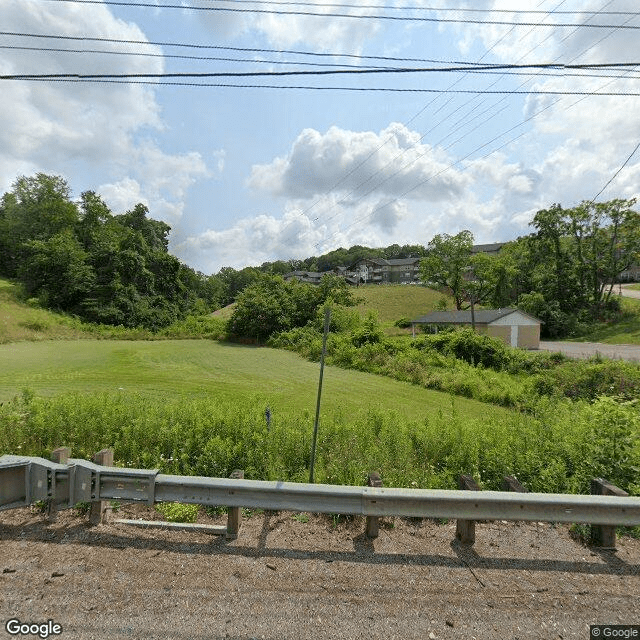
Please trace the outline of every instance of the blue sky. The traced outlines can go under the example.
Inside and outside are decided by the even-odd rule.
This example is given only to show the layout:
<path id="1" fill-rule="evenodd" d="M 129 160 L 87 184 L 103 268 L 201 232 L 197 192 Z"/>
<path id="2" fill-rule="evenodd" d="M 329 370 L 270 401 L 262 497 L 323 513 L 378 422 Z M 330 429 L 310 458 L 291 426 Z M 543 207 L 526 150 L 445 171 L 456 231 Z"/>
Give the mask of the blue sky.
<path id="1" fill-rule="evenodd" d="M 640 140 L 640 98 L 635 96 L 554 96 L 525 93 L 531 90 L 640 93 L 640 72 L 626 69 L 621 78 L 450 73 L 390 74 L 382 76 L 215 78 L 192 82 L 434 89 L 524 91 L 517 95 L 439 94 L 407 92 L 233 88 L 100 83 L 62 83 L 3 80 L 0 107 L 0 188 L 5 192 L 17 177 L 41 171 L 66 177 L 75 195 L 87 189 L 98 191 L 116 214 L 144 201 L 153 217 L 172 226 L 170 251 L 203 273 L 216 273 L 222 266 L 242 267 L 279 259 L 302 258 L 353 245 L 427 244 L 435 234 L 471 229 L 478 243 L 508 240 L 529 232 L 534 212 L 557 202 L 569 207 L 594 197 L 622 166 Z M 186 8 L 132 7 L 45 0 L 0 0 L 0 23 L 4 32 L 206 45 L 211 49 L 36 38 L 0 34 L 0 68 L 3 74 L 46 73 L 135 73 L 312 70 L 298 63 L 409 66 L 416 63 L 347 58 L 336 54 L 494 63 L 605 63 L 638 61 L 639 30 L 558 27 L 561 22 L 640 26 L 635 0 L 500 0 L 412 2 L 385 6 L 441 7 L 443 11 L 383 11 L 352 0 L 348 8 L 278 6 L 262 3 L 231 4 L 222 0 L 185 0 Z M 640 156 L 638 152 L 599 198 L 635 197 L 640 189 Z M 362 18 L 372 14 L 547 23 L 550 27 L 396 21 Z M 196 11 L 192 6 L 345 12 L 361 18 Z M 472 8 L 534 10 L 548 13 L 454 13 L 443 9 Z M 175 59 L 168 55 L 240 58 L 248 61 Z M 626 15 L 559 14 L 577 11 L 621 11 Z M 284 49 L 337 55 L 321 57 L 294 55 Z M 84 49 L 84 53 L 1 47 Z M 273 53 L 231 50 L 220 47 L 278 50 Z M 119 53 L 87 53 L 87 48 Z M 154 57 L 123 54 L 152 53 Z"/>

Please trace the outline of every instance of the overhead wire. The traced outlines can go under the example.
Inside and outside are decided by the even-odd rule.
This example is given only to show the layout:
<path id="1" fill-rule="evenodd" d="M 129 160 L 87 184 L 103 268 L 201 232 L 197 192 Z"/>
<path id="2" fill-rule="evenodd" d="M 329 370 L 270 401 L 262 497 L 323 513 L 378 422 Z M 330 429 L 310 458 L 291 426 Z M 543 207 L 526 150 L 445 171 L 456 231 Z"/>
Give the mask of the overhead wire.
<path id="1" fill-rule="evenodd" d="M 314 76 L 351 75 L 396 74 L 425 73 L 438 73 L 466 71 L 469 67 L 463 66 L 454 67 L 397 67 L 345 69 L 303 70 L 271 71 L 227 71 L 205 72 L 117 73 L 49 73 L 27 74 L 0 74 L 0 80 L 61 79 L 70 78 L 86 80 L 97 79 L 179 78 L 252 77 Z M 574 69 L 578 70 L 636 68 L 640 62 L 611 62 L 605 63 L 570 65 L 554 63 L 535 63 L 523 65 L 513 64 L 493 64 L 473 67 L 473 71 L 487 71 L 529 69 Z M 506 92 L 516 94 L 521 92 L 516 90 Z M 482 91 L 473 93 L 486 93 Z"/>
<path id="2" fill-rule="evenodd" d="M 461 109 L 470 104 L 479 96 L 476 94 L 471 98 L 448 114 L 426 132 L 422 134 L 418 141 L 409 149 L 403 150 L 387 163 L 376 171 L 374 175 L 378 175 L 388 166 L 395 161 L 405 153 L 414 148 L 419 144 L 433 131 L 442 124 L 454 114 Z M 514 31 L 515 27 L 512 27 L 504 33 L 479 57 L 477 62 L 480 63 L 488 55 L 503 41 Z M 438 99 L 435 97 L 420 110 L 414 117 L 409 120 L 409 123 L 413 121 Z M 451 89 L 463 81 L 468 76 L 468 72 L 464 72 L 457 80 L 450 84 L 448 88 Z M 453 101 L 454 96 L 451 96 L 432 114 L 435 115 Z M 546 14 L 549 15 L 558 10 L 567 0 L 561 0 L 551 11 L 547 11 Z M 481 102 L 453 125 L 459 125 L 464 118 L 467 117 L 483 103 Z M 405 165 L 404 169 L 415 163 L 419 158 L 424 156 L 426 152 L 421 154 L 408 165 Z M 503 108 L 493 115 L 485 119 L 484 124 L 501 112 Z M 472 118 L 470 122 L 485 114 L 491 107 L 480 114 Z M 436 147 L 443 142 L 449 136 L 446 136 L 439 141 L 435 143 Z M 381 149 L 391 138 L 390 136 L 377 150 Z M 495 86 L 498 81 L 494 81 L 489 87 Z M 544 4 L 545 0 L 541 0 L 538 6 Z M 529 32 L 530 34 L 533 30 L 533 27 Z M 376 211 L 374 210 L 371 215 Z M 372 189 L 369 193 L 373 191 Z"/>
<path id="3" fill-rule="evenodd" d="M 485 20 L 454 18 L 435 18 L 416 16 L 394 16 L 379 14 L 368 15 L 330 12 L 294 11 L 285 11 L 270 9 L 245 9 L 230 7 L 218 7 L 181 4 L 161 4 L 153 2 L 136 2 L 129 0 L 39 0 L 43 2 L 63 2 L 79 4 L 117 6 L 160 9 L 173 9 L 206 12 L 225 12 L 249 14 L 263 14 L 301 16 L 312 16 L 326 18 L 330 17 L 335 18 L 383 20 L 410 22 L 468 24 L 491 25 L 503 25 L 521 27 L 526 26 L 564 28 L 612 28 L 618 25 L 607 24 L 555 23 L 551 25 L 534 22 L 519 22 L 503 20 Z M 640 30 L 640 26 L 626 26 L 625 29 Z"/>
<path id="4" fill-rule="evenodd" d="M 399 199 L 405 197 L 409 193 L 412 191 L 409 191 L 395 198 L 388 202 L 386 202 L 382 205 L 373 209 L 369 214 L 360 218 L 345 228 L 342 229 L 343 233 L 346 229 L 350 228 L 356 224 L 360 223 L 364 220 L 368 219 L 374 215 L 383 208 L 388 206 L 398 201 Z M 582 55 L 605 39 L 611 35 L 616 30 L 614 30 L 596 42 L 591 45 L 587 49 L 577 56 L 572 59 L 574 60 L 578 58 L 581 54 Z M 554 106 L 564 98 L 560 97 L 559 97 L 550 104 L 548 105 L 543 109 L 532 116 L 533 117 L 535 117 L 544 111 L 545 111 L 553 106 Z M 483 157 L 487 157 L 492 153 L 494 153 L 508 144 L 510 144 L 517 139 L 521 137 L 525 134 L 523 133 L 510 140 L 496 149 L 492 150 L 488 155 Z M 453 168 L 459 162 L 455 162 L 457 163 L 453 163 L 450 167 L 448 167 L 443 170 L 436 173 L 435 175 L 431 176 L 426 180 L 421 183 L 422 184 L 423 184 L 428 181 L 450 168 Z M 573 107 L 573 106 L 587 97 L 595 94 L 592 92 L 588 92 L 590 93 L 585 94 L 585 96 L 580 98 L 581 99 L 568 106 L 567 109 Z M 445 150 L 449 149 L 454 144 L 458 142 L 465 137 L 463 135 L 462 137 L 455 141 L 451 144 L 446 147 Z M 328 237 L 330 238 L 325 237 L 323 242 L 325 242 L 329 239 L 336 236 L 338 232 L 336 232 L 330 236 Z M 532 118 L 529 118 L 524 121 L 516 126 L 515 128 L 521 126 L 531 119 Z M 638 16 L 638 13 L 634 13 L 626 22 L 627 22 L 634 18 Z M 461 159 L 461 161 L 466 159 L 470 156 L 468 155 Z M 479 150 L 480 149 L 476 149 L 469 155 L 471 155 Z M 604 87 L 613 82 L 613 79 L 612 81 L 602 86 Z M 611 0 L 604 6 L 607 7 L 610 3 L 611 5 Z M 508 133 L 508 131 L 498 136 L 498 138 L 507 133 Z M 528 81 L 520 85 L 521 87 L 525 85 Z M 567 35 L 563 40 L 570 36 L 571 34 Z M 489 86 L 495 86 L 495 81 L 494 83 Z M 424 137 L 424 136 L 420 139 L 421 141 Z M 319 242 L 318 244 L 315 246 L 319 246 Z M 379 170 L 377 173 L 381 172 Z M 534 49 L 536 48 L 538 47 L 534 47 Z M 510 131 L 513 129 L 509 130 Z"/>
<path id="5" fill-rule="evenodd" d="M 279 60 L 256 58 L 235 58 L 216 56 L 191 56 L 171 54 L 157 54 L 151 53 L 85 49 L 69 49 L 50 47 L 32 47 L 0 44 L 0 49 L 9 50 L 21 50 L 48 53 L 99 54 L 126 56 L 193 60 L 198 61 L 216 61 L 238 63 L 264 64 L 299 66 L 331 67 L 388 70 L 393 71 L 397 67 L 390 67 L 353 65 L 346 63 L 337 64 L 286 60 Z M 552 77 L 562 77 L 603 78 L 612 76 L 599 73 L 550 73 L 529 71 L 525 72 L 524 67 L 516 71 L 499 68 L 495 71 L 480 65 L 475 62 L 461 62 L 458 64 L 467 64 L 471 66 L 465 68 L 466 73 L 476 74 L 525 75 Z M 614 76 L 619 79 L 634 78 L 640 78 L 640 76 L 629 76 L 627 71 L 624 75 Z M 601 67 L 603 71 L 610 67 L 612 72 L 616 70 L 608 64 Z M 452 69 L 434 69 L 435 70 L 448 71 Z M 447 65 L 447 61 L 436 61 Z M 633 65 L 633 63 L 623 63 L 627 65 Z M 478 69 L 471 65 L 478 65 Z"/>
<path id="6" fill-rule="evenodd" d="M 592 199 L 590 203 L 594 203 L 597 199 L 607 188 L 617 177 L 630 161 L 640 147 L 640 141 L 631 153 L 621 166 L 615 173 L 612 177 Z"/>
<path id="7" fill-rule="evenodd" d="M 520 94 L 535 95 L 554 95 L 559 96 L 574 95 L 587 97 L 592 95 L 611 96 L 635 96 L 640 95 L 632 92 L 578 92 L 556 91 L 498 91 L 476 90 L 452 90 L 398 88 L 382 87 L 315 87 L 272 85 L 242 85 L 202 83 L 170 82 L 164 82 L 160 81 L 162 77 L 194 77 L 194 74 L 170 74 L 157 76 L 160 80 L 149 82 L 145 82 L 141 80 L 128 80 L 128 76 L 117 74 L 96 74 L 89 76 L 70 74 L 65 78 L 53 76 L 40 77 L 36 75 L 28 76 L 22 76 L 22 79 L 49 81 L 72 81 L 83 82 L 88 81 L 111 82 L 120 82 L 124 80 L 126 83 L 139 84 L 195 86 L 211 86 L 237 88 L 298 89 L 323 90 L 366 91 L 394 91 L 445 94 L 462 94 L 466 93 L 477 95 L 516 95 Z M 268 52 L 281 54 L 286 53 L 300 55 L 335 57 L 339 55 L 346 58 L 356 58 L 360 60 L 413 61 L 422 62 L 426 59 L 395 58 L 380 56 L 359 56 L 353 55 L 318 53 L 314 52 L 240 48 L 205 45 L 166 43 L 155 43 L 144 41 L 130 41 L 101 38 L 85 38 L 39 34 L 26 34 L 6 32 L 0 32 L 0 35 L 6 35 L 42 38 L 56 38 L 73 40 L 114 42 L 132 44 L 166 46 L 185 46 L 206 49 L 221 49 L 239 51 L 248 51 L 258 53 Z M 516 72 L 519 67 L 497 67 L 493 65 L 485 65 L 474 69 L 473 63 L 465 63 L 464 68 L 452 68 L 447 70 L 453 72 L 464 71 L 465 75 L 469 73 L 495 73 L 499 71 L 504 74 Z M 575 30 L 586 25 L 562 25 L 556 24 L 544 25 L 540 23 L 510 23 L 498 21 L 469 21 L 475 24 L 512 24 L 513 28 L 529 24 L 533 27 L 542 26 L 575 26 Z M 333 73 L 329 70 L 320 72 L 287 72 L 247 73 L 246 75 L 326 75 Z M 623 76 L 604 76 L 613 80 L 625 79 L 625 77 L 636 78 L 630 75 L 633 67 L 637 67 L 638 63 L 620 63 L 622 69 L 628 69 Z M 330 66 L 313 63 L 305 63 L 297 61 L 271 61 L 271 63 L 313 66 Z M 397 72 L 397 68 L 382 69 L 378 68 L 365 70 L 359 67 L 358 72 L 366 71 Z M 640 29 L 638 26 L 603 25 L 598 26 L 613 28 L 612 32 L 620 28 L 627 28 Z M 106 2 L 106 4 L 115 4 L 135 6 L 149 6 L 142 3 Z M 392 201 L 402 198 L 432 178 L 430 177 Z M 257 60 L 234 59 L 222 60 L 232 62 L 249 62 L 254 63 L 262 61 Z M 475 149 L 472 154 L 509 132 L 507 131 L 484 145 Z M 629 15 L 629 12 L 606 12 L 610 15 Z M 605 64 L 600 70 L 609 70 L 613 73 L 617 70 Z M 217 77 L 217 74 L 197 74 L 201 77 Z M 201 58 L 184 56 L 185 59 L 221 59 L 219 58 Z M 420 69 L 400 70 L 404 73 L 421 71 Z M 576 75 L 584 77 L 594 77 L 585 73 Z M 465 160 L 470 156 L 465 156 L 452 166 Z M 140 77 L 148 78 L 152 76 L 143 73 Z M 503 144 L 500 148 L 514 141 L 513 139 Z M 325 17 L 333 17 L 328 14 L 318 14 Z M 587 68 L 580 66 L 580 70 L 588 71 Z M 375 209 L 369 215 L 373 215 L 379 209 Z M 162 54 L 139 54 L 152 56 Z M 244 74 L 232 74 L 219 74 L 222 75 L 243 75 Z M 628 162 L 636 151 L 637 147 L 627 161 Z M 432 63 L 439 63 L 442 61 L 434 61 L 428 60 Z M 547 109 L 554 105 L 547 105 L 543 110 Z M 163 5 L 149 5 L 157 8 Z M 345 67 L 348 65 L 334 65 L 338 67 Z M 433 69 L 432 71 L 443 71 L 443 69 Z M 539 111 L 531 117 L 538 115 L 543 111 Z M 565 14 L 582 12 L 562 12 Z M 182 57 L 166 55 L 162 57 Z M 85 3 L 94 4 L 85 0 L 81 0 Z M 562 75 L 566 75 L 566 68 Z M 302 3 L 289 3 L 293 5 Z M 179 6 L 184 9 L 189 7 Z M 520 134 L 516 139 L 525 134 Z M 10 79 L 3 76 L 2 79 Z M 136 55 L 135 52 L 129 55 Z M 340 71 L 347 71 L 345 68 Z M 520 123 L 517 127 L 525 123 Z M 290 13 L 299 14 L 292 12 L 285 12 Z"/>
<path id="8" fill-rule="evenodd" d="M 550 11 L 544 10 L 485 8 L 420 6 L 414 5 L 394 6 L 374 4 L 335 3 L 298 1 L 258 0 L 203 0 L 212 2 L 217 1 L 225 2 L 229 4 L 255 4 L 271 6 L 309 6 L 317 8 L 327 8 L 380 9 L 392 11 L 424 11 L 445 13 L 449 12 L 462 13 L 490 13 L 522 15 L 548 15 Z M 634 13 L 628 11 L 594 11 L 582 9 L 553 11 L 555 15 L 600 15 L 623 16 Z"/>
<path id="9" fill-rule="evenodd" d="M 418 141 L 408 149 L 403 150 L 392 159 L 384 165 L 376 170 L 374 174 L 368 179 L 354 188 L 343 198 L 332 206 L 333 209 L 339 204 L 345 201 L 365 184 L 404 154 L 421 143 L 428 134 L 434 127 L 429 131 L 422 135 Z M 393 139 L 394 135 L 388 135 L 384 141 L 370 152 L 366 157 L 355 166 L 341 179 L 336 184 L 331 190 L 332 191 L 340 185 L 348 178 L 364 165 L 385 146 Z M 475 63 L 478 64 L 511 33 L 512 33 L 515 27 L 511 27 L 486 50 Z M 406 128 L 441 96 L 437 95 L 425 105 L 404 124 Z M 467 76 L 468 72 L 466 72 L 457 79 L 446 88 L 451 89 L 461 82 Z M 306 214 L 321 202 L 322 198 L 318 197 L 313 204 L 302 212 L 302 216 Z M 454 98 L 452 95 L 434 112 L 434 115 L 451 103 Z M 551 11 L 555 11 L 567 1 L 563 0 Z M 335 214 L 324 221 L 329 221 L 335 218 L 339 214 Z M 316 217 L 313 221 L 314 223 L 320 218 Z M 538 6 L 544 3 L 545 0 L 542 0 Z M 474 96 L 467 104 L 478 96 Z M 454 114 L 460 107 L 453 112 Z"/>

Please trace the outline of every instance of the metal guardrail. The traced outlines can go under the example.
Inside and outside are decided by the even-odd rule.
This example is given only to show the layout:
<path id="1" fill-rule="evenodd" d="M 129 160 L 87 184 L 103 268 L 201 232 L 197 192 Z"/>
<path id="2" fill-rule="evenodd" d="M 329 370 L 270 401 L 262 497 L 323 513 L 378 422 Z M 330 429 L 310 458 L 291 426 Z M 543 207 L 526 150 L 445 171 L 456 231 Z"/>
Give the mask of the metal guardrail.
<path id="1" fill-rule="evenodd" d="M 66 465 L 40 458 L 5 455 L 0 458 L 0 510 L 26 506 L 40 500 L 49 501 L 58 509 L 70 508 L 80 501 L 94 502 L 108 500 L 135 502 L 151 505 L 157 502 L 176 502 L 207 505 L 359 515 L 376 517 L 397 516 L 432 518 L 453 518 L 473 521 L 486 520 L 539 521 L 583 523 L 602 525 L 640 525 L 640 498 L 609 495 L 582 495 L 390 488 L 374 486 L 363 487 L 167 475 L 150 470 L 108 467 L 77 459 L 69 459 Z"/>

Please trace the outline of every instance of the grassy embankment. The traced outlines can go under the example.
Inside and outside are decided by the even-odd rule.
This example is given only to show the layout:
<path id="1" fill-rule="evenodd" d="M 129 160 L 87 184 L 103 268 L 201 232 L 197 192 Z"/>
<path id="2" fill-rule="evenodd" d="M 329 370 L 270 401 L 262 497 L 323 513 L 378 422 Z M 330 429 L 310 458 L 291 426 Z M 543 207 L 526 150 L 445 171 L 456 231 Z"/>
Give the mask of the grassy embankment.
<path id="1" fill-rule="evenodd" d="M 105 341 L 88 340 L 24 342 L 0 345 L 0 434 L 0 452 L 46 455 L 57 446 L 70 445 L 75 456 L 88 457 L 99 448 L 114 447 L 118 464 L 159 468 L 168 472 L 225 476 L 232 468 L 245 468 L 248 478 L 307 480 L 318 366 L 289 352 L 204 341 Z M 320 482 L 362 484 L 368 471 L 379 470 L 388 486 L 453 487 L 457 473 L 471 473 L 488 488 L 498 488 L 502 474 L 515 474 L 534 491 L 588 491 L 589 477 L 602 475 L 633 492 L 639 492 L 632 466 L 640 465 L 638 408 L 606 399 L 595 403 L 542 400 L 528 415 L 361 372 L 329 367 L 326 371 L 316 476 Z M 15 328 L 32 309 L 2 304 L 1 313 L 7 335 L 23 335 Z M 58 322 L 52 321 L 37 337 L 90 337 L 92 333 L 58 334 L 58 325 L 68 328 L 64 320 Z M 267 431 L 264 412 L 267 405 L 272 411 L 271 429 Z M 400 287 L 410 293 L 420 288 Z M 426 312 L 422 305 L 415 315 Z"/>
<path id="2" fill-rule="evenodd" d="M 449 308 L 452 304 L 452 299 L 436 291 L 421 286 L 409 285 L 364 285 L 353 290 L 356 298 L 360 299 L 356 308 L 363 317 L 368 311 L 372 310 L 376 312 L 379 321 L 387 335 L 405 335 L 411 333 L 411 329 L 403 329 L 396 327 L 394 323 L 403 318 L 411 320 L 435 310 L 440 300 L 445 300 Z"/>

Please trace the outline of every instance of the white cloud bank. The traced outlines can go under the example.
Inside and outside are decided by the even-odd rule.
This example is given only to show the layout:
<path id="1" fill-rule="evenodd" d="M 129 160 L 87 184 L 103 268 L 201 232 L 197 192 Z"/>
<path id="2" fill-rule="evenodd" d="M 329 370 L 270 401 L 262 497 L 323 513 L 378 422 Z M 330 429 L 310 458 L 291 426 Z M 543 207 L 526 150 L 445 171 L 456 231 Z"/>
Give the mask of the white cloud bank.
<path id="1" fill-rule="evenodd" d="M 166 154 L 152 139 L 153 132 L 161 132 L 164 126 L 153 86 L 72 82 L 47 82 L 3 81 L 0 109 L 0 186 L 6 191 L 18 175 L 40 171 L 73 176 L 72 188 L 80 175 L 89 181 L 111 178 L 112 182 L 99 189 L 110 205 L 116 208 L 142 201 L 149 205 L 156 217 L 167 217 L 169 222 L 181 215 L 186 191 L 195 180 L 209 174 L 200 153 Z M 116 19 L 107 7 L 101 4 L 45 3 L 32 0 L 5 0 L 0 7 L 0 21 L 5 31 L 144 41 L 146 36 L 136 25 Z M 160 73 L 165 69 L 162 58 L 99 54 L 85 55 L 60 51 L 39 52 L 22 49 L 2 49 L 0 53 L 0 72 L 4 74 L 57 73 Z M 62 49 L 87 48 L 71 40 L 12 37 L 5 36 L 2 43 L 22 47 L 40 47 Z M 101 41 L 91 46 L 106 51 L 122 51 L 123 45 Z M 159 47 L 147 47 L 150 53 L 161 54 Z M 95 188 L 90 181 L 86 188 Z"/>

